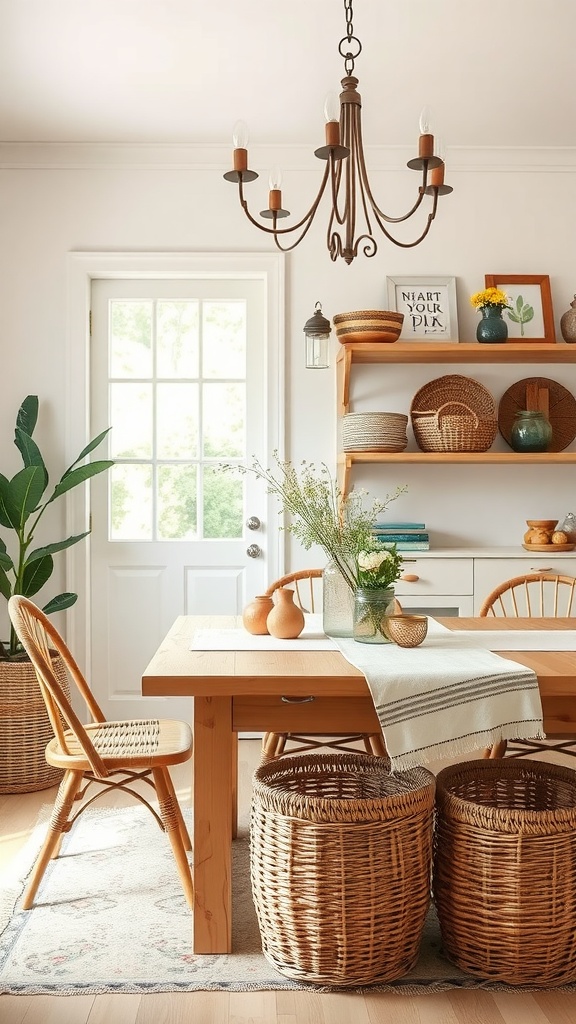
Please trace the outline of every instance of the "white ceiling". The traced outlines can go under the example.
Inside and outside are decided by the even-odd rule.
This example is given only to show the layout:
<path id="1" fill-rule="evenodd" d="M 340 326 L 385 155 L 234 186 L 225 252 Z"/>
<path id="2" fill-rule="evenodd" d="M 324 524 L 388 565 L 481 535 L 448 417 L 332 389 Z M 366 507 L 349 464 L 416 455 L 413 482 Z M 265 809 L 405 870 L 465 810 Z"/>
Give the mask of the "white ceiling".
<path id="1" fill-rule="evenodd" d="M 0 142 L 87 142 L 228 143 L 237 118 L 249 123 L 251 143 L 323 144 L 323 104 L 328 90 L 337 90 L 345 69 L 337 47 L 345 32 L 344 0 L 119 0 L 0 0 Z M 576 0 L 355 0 L 353 26 L 364 47 L 355 67 L 362 93 L 365 143 L 406 146 L 416 142 L 419 113 L 425 103 L 431 107 L 432 128 L 446 146 L 576 146 L 575 82 Z"/>

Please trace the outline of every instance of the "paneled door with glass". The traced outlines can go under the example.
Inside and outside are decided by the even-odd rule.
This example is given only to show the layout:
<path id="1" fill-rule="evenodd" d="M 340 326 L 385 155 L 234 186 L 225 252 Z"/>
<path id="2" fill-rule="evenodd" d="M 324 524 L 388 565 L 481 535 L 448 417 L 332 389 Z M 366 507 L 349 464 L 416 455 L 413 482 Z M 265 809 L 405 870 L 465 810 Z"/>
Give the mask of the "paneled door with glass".
<path id="1" fill-rule="evenodd" d="M 270 422 L 278 413 L 269 407 L 275 390 L 269 388 L 264 283 L 260 280 L 208 280 L 176 281 L 94 281 L 92 289 L 92 414 L 95 422 L 111 424 L 110 455 L 116 462 L 102 487 L 93 486 L 91 559 L 92 677 L 106 682 L 99 698 L 115 718 L 144 711 L 139 685 L 143 668 L 178 614 L 237 614 L 254 595 L 262 592 L 277 572 L 278 551 L 277 508 L 268 517 L 269 498 L 259 481 L 226 468 L 257 458 L 269 461 Z M 150 714 L 159 714 L 157 702 L 150 700 Z"/>

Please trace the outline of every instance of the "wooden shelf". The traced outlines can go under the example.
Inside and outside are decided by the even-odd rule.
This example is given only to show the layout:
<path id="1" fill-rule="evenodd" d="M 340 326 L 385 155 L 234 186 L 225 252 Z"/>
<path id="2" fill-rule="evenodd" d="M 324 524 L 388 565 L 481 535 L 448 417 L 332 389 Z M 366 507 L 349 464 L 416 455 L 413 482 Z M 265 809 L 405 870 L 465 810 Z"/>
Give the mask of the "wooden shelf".
<path id="1" fill-rule="evenodd" d="M 350 486 L 350 474 L 353 466 L 361 464 L 442 464 L 461 465 L 465 464 L 518 465 L 543 465 L 576 464 L 576 451 L 565 451 L 553 453 L 520 453 L 489 450 L 485 452 L 439 452 L 405 451 L 397 453 L 351 452 L 342 453 L 338 460 L 338 478 L 339 486 L 343 494 L 347 494 Z"/>
<path id="2" fill-rule="evenodd" d="M 337 356 L 338 405 L 340 417 L 349 412 L 351 367 L 357 364 L 400 364 L 404 363 L 425 364 L 463 364 L 467 363 L 485 365 L 523 363 L 551 364 L 576 363 L 576 346 L 564 343 L 526 343 L 508 342 L 500 344 L 395 342 L 397 343 L 355 343 L 341 346 Z M 438 464 L 545 465 L 576 464 L 576 451 L 549 453 L 520 453 L 489 450 L 485 452 L 435 452 L 407 451 L 396 453 L 349 452 L 339 454 L 338 479 L 342 494 L 348 494 L 352 466 L 360 464 Z"/>
<path id="3" fill-rule="evenodd" d="M 463 343 L 445 343 L 398 342 L 394 343 L 358 343 L 342 345 L 338 353 L 337 360 L 353 363 L 450 363 L 454 364 L 471 363 L 485 364 L 510 363 L 569 363 L 576 362 L 576 344 L 559 343 L 523 343 L 509 342 L 497 344 Z"/>

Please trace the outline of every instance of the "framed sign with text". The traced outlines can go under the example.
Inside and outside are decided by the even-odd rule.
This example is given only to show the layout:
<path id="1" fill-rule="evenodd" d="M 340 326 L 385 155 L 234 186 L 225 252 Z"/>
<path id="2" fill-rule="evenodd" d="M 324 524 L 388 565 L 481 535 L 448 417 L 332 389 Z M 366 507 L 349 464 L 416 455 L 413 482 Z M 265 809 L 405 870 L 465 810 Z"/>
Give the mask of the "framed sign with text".
<path id="1" fill-rule="evenodd" d="M 387 277 L 389 309 L 404 313 L 404 321 L 399 341 L 428 341 L 459 342 L 458 328 L 455 278 L 438 276 L 430 277 L 415 277 Z"/>

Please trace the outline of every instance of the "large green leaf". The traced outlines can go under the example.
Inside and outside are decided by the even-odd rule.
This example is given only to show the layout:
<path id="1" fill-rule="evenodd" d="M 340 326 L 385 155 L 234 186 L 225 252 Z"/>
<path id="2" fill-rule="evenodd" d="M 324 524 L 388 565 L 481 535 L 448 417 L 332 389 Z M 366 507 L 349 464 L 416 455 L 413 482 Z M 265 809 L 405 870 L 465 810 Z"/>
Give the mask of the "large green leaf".
<path id="1" fill-rule="evenodd" d="M 0 473 L 0 525 L 7 527 L 12 528 L 12 524 L 8 516 L 5 504 L 5 497 L 9 495 L 10 485 L 9 480 Z"/>
<path id="2" fill-rule="evenodd" d="M 11 595 L 12 591 L 12 584 L 3 567 L 0 566 L 0 594 L 7 599 L 9 599 Z"/>
<path id="3" fill-rule="evenodd" d="M 93 439 L 89 443 L 80 453 L 72 465 L 63 475 L 62 479 L 66 478 L 72 471 L 75 466 L 101 443 L 112 428 L 108 427 Z"/>
<path id="4" fill-rule="evenodd" d="M 108 460 L 103 461 L 96 461 L 76 468 L 68 472 L 60 481 L 56 486 L 52 495 L 49 501 L 54 501 L 57 497 L 81 483 L 100 473 L 105 471 L 113 466 L 115 462 Z"/>
<path id="5" fill-rule="evenodd" d="M 53 560 L 51 555 L 46 555 L 44 558 L 36 560 L 30 565 L 26 565 L 23 575 L 21 588 L 21 592 L 25 597 L 30 597 L 37 593 L 44 585 L 51 576 L 53 571 Z"/>
<path id="6" fill-rule="evenodd" d="M 72 536 L 61 542 L 55 542 L 37 549 L 33 551 L 27 556 L 26 561 L 27 565 L 36 560 L 43 558 L 47 555 L 51 555 L 70 547 L 83 539 L 91 532 L 87 531 L 79 535 Z M 0 554 L 0 565 L 2 563 Z"/>
<path id="7" fill-rule="evenodd" d="M 47 615 L 64 610 L 70 607 L 76 602 L 78 595 L 70 592 L 66 593 L 63 593 L 50 600 L 41 610 Z"/>
<path id="8" fill-rule="evenodd" d="M 2 546 L 0 549 L 0 566 L 6 570 L 10 570 L 14 568 L 12 558 L 7 552 L 4 544 L 2 542 Z"/>
<path id="9" fill-rule="evenodd" d="M 41 467 L 44 477 L 44 489 L 46 488 L 49 479 L 48 474 L 41 452 L 33 439 L 24 431 L 17 427 L 15 433 L 15 444 L 21 453 L 23 461 L 25 466 L 37 466 Z"/>
<path id="10" fill-rule="evenodd" d="M 38 466 L 29 466 L 22 470 L 10 481 L 0 475 L 0 521 L 2 525 L 9 526 L 16 530 L 20 530 L 28 518 L 31 512 L 39 505 L 44 489 L 44 481 L 42 469 Z"/>
<path id="11" fill-rule="evenodd" d="M 37 421 L 39 405 L 38 396 L 29 395 L 23 401 L 17 415 L 16 428 L 23 431 L 31 437 L 35 428 Z"/>

